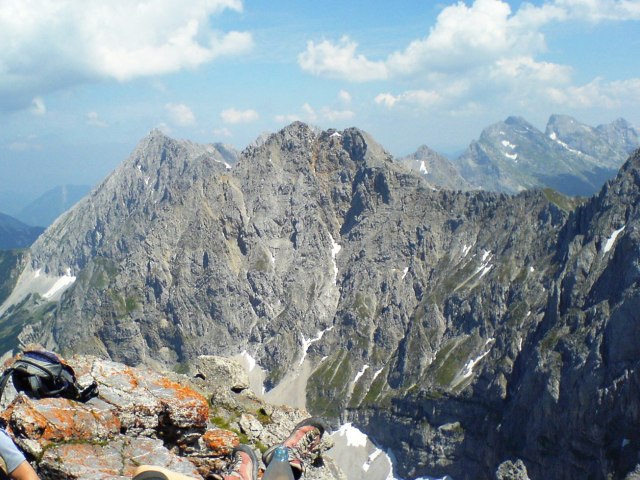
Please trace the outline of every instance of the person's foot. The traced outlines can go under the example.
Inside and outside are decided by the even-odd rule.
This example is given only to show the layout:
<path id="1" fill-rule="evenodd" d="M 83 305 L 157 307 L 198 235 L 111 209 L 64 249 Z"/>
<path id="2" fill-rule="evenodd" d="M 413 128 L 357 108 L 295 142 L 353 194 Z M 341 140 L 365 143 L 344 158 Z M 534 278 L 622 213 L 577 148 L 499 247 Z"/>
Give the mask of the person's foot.
<path id="1" fill-rule="evenodd" d="M 322 437 L 326 429 L 326 425 L 322 419 L 316 417 L 312 417 L 304 420 L 296 425 L 293 431 L 287 439 L 279 445 L 275 445 L 269 448 L 263 455 L 263 461 L 266 466 L 272 460 L 274 449 L 281 445 L 289 448 L 289 462 L 298 479 L 308 464 L 312 463 L 319 455 L 319 448 Z"/>
<path id="2" fill-rule="evenodd" d="M 233 449 L 233 462 L 229 470 L 231 472 L 221 478 L 225 480 L 257 480 L 258 464 L 258 460 L 252 449 L 246 445 L 242 444 Z"/>

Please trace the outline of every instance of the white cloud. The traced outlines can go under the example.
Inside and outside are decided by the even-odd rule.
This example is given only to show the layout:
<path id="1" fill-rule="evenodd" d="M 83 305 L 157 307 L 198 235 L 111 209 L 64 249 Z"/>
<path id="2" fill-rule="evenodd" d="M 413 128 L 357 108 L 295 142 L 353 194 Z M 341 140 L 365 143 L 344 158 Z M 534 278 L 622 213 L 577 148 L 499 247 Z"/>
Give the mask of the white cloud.
<path id="1" fill-rule="evenodd" d="M 22 152 L 26 151 L 30 149 L 30 145 L 26 142 L 13 142 L 8 145 L 9 150 L 16 152 Z"/>
<path id="2" fill-rule="evenodd" d="M 319 43 L 308 42 L 306 50 L 299 55 L 298 62 L 303 70 L 316 75 L 356 82 L 379 80 L 436 72 L 465 74 L 469 71 L 494 62 L 526 57 L 534 58 L 538 54 L 546 50 L 545 38 L 541 28 L 551 22 L 585 21 L 594 22 L 640 20 L 640 0 L 558 0 L 543 2 L 539 7 L 526 2 L 514 13 L 508 2 L 501 0 L 475 0 L 470 4 L 460 1 L 443 9 L 438 16 L 435 24 L 424 38 L 413 40 L 402 50 L 390 53 L 386 59 L 372 60 L 357 52 L 358 45 L 346 36 L 335 42 L 325 40 Z"/>
<path id="3" fill-rule="evenodd" d="M 258 112 L 252 109 L 242 110 L 238 110 L 234 108 L 230 108 L 221 112 L 220 116 L 224 123 L 232 124 L 245 123 L 250 123 L 258 120 L 259 116 Z"/>
<path id="4" fill-rule="evenodd" d="M 341 90 L 338 95 L 340 100 L 344 103 L 346 104 L 350 104 L 352 100 L 351 94 L 347 91 L 345 90 Z"/>
<path id="5" fill-rule="evenodd" d="M 636 78 L 622 81 L 604 82 L 600 78 L 581 86 L 570 86 L 563 88 L 549 88 L 547 91 L 549 97 L 555 104 L 571 108 L 585 108 L 602 107 L 610 109 L 620 108 L 625 105 L 632 103 L 640 102 L 640 78 Z"/>
<path id="6" fill-rule="evenodd" d="M 578 19 L 584 19 L 594 23 L 611 20 L 617 21 L 632 20 L 640 20 L 640 3 L 636 0 L 556 0 L 552 5 L 565 13 L 566 17 Z"/>
<path id="7" fill-rule="evenodd" d="M 534 20 L 540 24 L 542 17 L 534 7 L 527 8 L 527 17 L 512 14 L 509 4 L 500 0 L 477 0 L 470 7 L 461 1 L 443 9 L 433 27 L 425 38 L 412 41 L 404 50 L 391 53 L 385 60 L 373 61 L 356 52 L 358 45 L 347 37 L 342 37 L 337 44 L 327 40 L 320 43 L 308 42 L 306 51 L 300 54 L 298 59 L 301 69 L 311 73 L 355 82 L 384 79 L 415 74 L 426 71 L 459 72 L 492 62 L 505 56 L 522 55 L 544 50 L 544 39 L 541 33 L 531 28 Z"/>
<path id="8" fill-rule="evenodd" d="M 322 118 L 330 122 L 341 121 L 352 119 L 355 115 L 354 111 L 348 110 L 340 110 L 332 109 L 328 107 L 322 107 L 321 112 Z"/>
<path id="9" fill-rule="evenodd" d="M 492 68 L 492 75 L 495 77 L 507 77 L 513 79 L 526 79 L 529 81 L 541 82 L 545 84 L 565 84 L 569 82 L 571 77 L 572 69 L 567 66 L 546 62 L 536 62 L 532 57 L 518 57 L 497 60 Z"/>
<path id="10" fill-rule="evenodd" d="M 389 93 L 379 93 L 375 98 L 375 102 L 379 104 L 383 105 L 389 108 L 391 108 L 395 105 L 397 101 L 397 97 Z"/>
<path id="11" fill-rule="evenodd" d="M 477 0 L 470 6 L 460 2 L 444 9 L 438 17 L 436 24 L 425 38 L 411 42 L 405 50 L 391 54 L 387 60 L 388 68 L 397 75 L 406 75 L 426 70 L 451 71 L 459 71 L 485 64 L 505 55 L 540 48 L 540 38 L 510 22 L 511 10 L 509 4 L 498 0 Z"/>
<path id="12" fill-rule="evenodd" d="M 196 119 L 194 114 L 188 106 L 184 104 L 169 103 L 165 105 L 165 110 L 169 113 L 172 123 L 179 126 L 187 126 L 192 125 L 196 123 Z"/>
<path id="13" fill-rule="evenodd" d="M 387 68 L 384 62 L 374 62 L 367 59 L 362 55 L 356 55 L 357 44 L 346 36 L 343 36 L 337 44 L 327 40 L 317 43 L 309 41 L 305 52 L 300 53 L 298 57 L 298 63 L 303 70 L 316 75 L 326 76 L 332 78 L 346 79 L 350 81 L 357 82 L 386 79 L 388 75 Z"/>
<path id="14" fill-rule="evenodd" d="M 44 148 L 42 144 L 38 143 L 36 135 L 29 135 L 24 138 L 12 142 L 6 146 L 11 151 L 20 153 L 24 152 L 33 151 L 40 151 Z"/>
<path id="15" fill-rule="evenodd" d="M 302 111 L 304 112 L 304 116 L 307 121 L 312 122 L 317 122 L 318 118 L 318 117 L 315 111 L 311 105 L 307 103 L 304 103 L 302 107 Z"/>
<path id="16" fill-rule="evenodd" d="M 400 105 L 405 105 L 418 108 L 423 110 L 431 108 L 435 106 L 447 106 L 452 105 L 472 95 L 472 86 L 475 82 L 465 79 L 452 80 L 447 77 L 441 78 L 433 77 L 430 83 L 437 86 L 434 88 L 409 90 L 396 95 L 389 93 L 381 93 L 375 97 L 375 102 L 390 109 Z"/>
<path id="17" fill-rule="evenodd" d="M 625 99 L 638 99 L 638 80 L 632 79 L 624 81 L 607 83 L 596 81 L 579 87 L 572 84 L 573 69 L 569 66 L 538 60 L 539 55 L 547 50 L 542 27 L 552 22 L 592 22 L 640 19 L 640 0 L 557 0 L 544 2 L 538 6 L 526 2 L 514 13 L 507 2 L 500 0 L 476 0 L 469 4 L 458 2 L 443 9 L 426 37 L 412 41 L 403 49 L 392 53 L 383 61 L 390 78 L 400 79 L 414 87 L 400 92 L 381 92 L 374 99 L 375 103 L 388 108 L 413 107 L 418 110 L 444 108 L 449 113 L 478 112 L 483 104 L 490 109 L 500 104 L 536 107 L 543 102 L 553 109 L 560 106 L 613 108 Z M 354 49 L 351 56 L 358 56 Z M 346 73 L 343 78 L 350 79 Z"/>
<path id="18" fill-rule="evenodd" d="M 37 97 L 32 100 L 31 107 L 31 111 L 34 115 L 41 116 L 45 115 L 47 110 L 46 107 L 45 103 L 41 97 Z"/>
<path id="19" fill-rule="evenodd" d="M 289 123 L 298 120 L 302 120 L 311 123 L 315 123 L 323 121 L 333 123 L 348 120 L 355 117 L 355 112 L 348 109 L 337 109 L 326 106 L 321 107 L 319 110 L 313 107 L 308 103 L 304 103 L 301 107 L 301 114 L 293 114 L 279 115 L 275 116 L 275 120 L 279 123 Z"/>
<path id="20" fill-rule="evenodd" d="M 232 137 L 232 132 L 227 128 L 225 127 L 217 129 L 214 129 L 212 133 L 217 137 L 223 137 L 227 138 Z"/>
<path id="21" fill-rule="evenodd" d="M 429 90 L 410 90 L 395 96 L 389 93 L 382 93 L 375 97 L 375 102 L 390 108 L 402 103 L 420 107 L 421 108 L 427 108 L 439 103 L 442 101 L 442 97 L 438 92 Z"/>
<path id="22" fill-rule="evenodd" d="M 94 127 L 100 128 L 104 128 L 108 127 L 108 123 L 101 119 L 98 113 L 94 111 L 87 113 L 86 118 L 87 124 Z"/>
<path id="23" fill-rule="evenodd" d="M 62 0 L 54 2 L 47 0 L 3 0 L 0 12 L 0 45 L 12 47 L 0 49 L 0 108 L 23 108 L 35 96 L 83 82 L 105 79 L 128 80 L 138 77 L 164 74 L 198 66 L 224 55 L 236 55 L 248 51 L 252 45 L 252 36 L 246 32 L 222 32 L 214 30 L 210 17 L 225 10 L 242 11 L 242 0 L 193 0 L 187 3 L 177 0 L 114 0 L 107 2 L 100 0 Z"/>
<path id="24" fill-rule="evenodd" d="M 299 115 L 293 114 L 279 114 L 274 117 L 274 120 L 278 123 L 291 123 L 295 121 L 299 121 L 301 117 Z"/>

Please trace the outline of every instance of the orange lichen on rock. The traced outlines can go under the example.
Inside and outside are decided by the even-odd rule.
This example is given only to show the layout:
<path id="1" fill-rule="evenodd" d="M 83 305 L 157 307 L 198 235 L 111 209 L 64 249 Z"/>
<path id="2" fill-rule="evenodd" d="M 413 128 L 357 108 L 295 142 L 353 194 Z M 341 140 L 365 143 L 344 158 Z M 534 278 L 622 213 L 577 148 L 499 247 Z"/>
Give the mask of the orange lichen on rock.
<path id="1" fill-rule="evenodd" d="M 170 407 L 175 410 L 179 409 L 185 417 L 189 417 L 194 424 L 205 426 L 209 415 L 209 403 L 203 395 L 191 388 L 165 378 L 161 378 L 154 381 L 154 384 L 168 391 L 168 397 L 172 399 Z"/>
<path id="2" fill-rule="evenodd" d="M 229 455 L 235 447 L 239 445 L 240 442 L 237 434 L 228 430 L 220 429 L 215 429 L 211 430 L 207 430 L 201 437 L 205 447 L 214 455 L 220 456 L 223 455 Z"/>
<path id="3" fill-rule="evenodd" d="M 38 442 L 43 447 L 51 443 L 63 441 L 93 441 L 107 438 L 118 433 L 120 429 L 120 423 L 117 417 L 108 411 L 95 411 L 89 406 L 61 398 L 48 398 L 35 401 L 21 394 L 10 406 L 5 413 L 5 418 L 8 426 L 11 430 Z"/>
<path id="4" fill-rule="evenodd" d="M 126 377 L 132 388 L 134 389 L 138 388 L 139 384 L 139 381 L 135 371 L 131 368 L 126 366 L 118 373 Z"/>
<path id="5" fill-rule="evenodd" d="M 200 402 L 208 403 L 206 399 L 199 393 L 192 388 L 180 384 L 176 382 L 170 380 L 164 377 L 161 377 L 154 383 L 159 386 L 166 389 L 173 390 L 175 394 L 174 398 L 182 400 L 192 400 Z"/>
<path id="6" fill-rule="evenodd" d="M 120 449 L 112 448 L 89 444 L 64 444 L 48 450 L 42 460 L 42 464 L 47 465 L 47 469 L 56 473 L 56 467 L 60 468 L 64 465 L 67 467 L 59 473 L 65 473 L 68 478 L 80 478 L 85 475 L 79 475 L 77 474 L 90 472 L 93 478 L 119 478 L 123 464 Z M 57 461 L 64 458 L 67 461 L 62 464 Z M 75 465 L 70 462 L 66 459 L 75 459 Z"/>

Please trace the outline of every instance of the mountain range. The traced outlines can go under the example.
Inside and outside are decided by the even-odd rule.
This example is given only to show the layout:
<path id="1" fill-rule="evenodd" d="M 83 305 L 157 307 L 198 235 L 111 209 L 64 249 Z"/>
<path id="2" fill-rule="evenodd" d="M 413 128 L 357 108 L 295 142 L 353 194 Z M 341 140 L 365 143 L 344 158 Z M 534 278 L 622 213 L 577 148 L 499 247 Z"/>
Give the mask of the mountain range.
<path id="1" fill-rule="evenodd" d="M 593 128 L 565 115 L 551 115 L 543 133 L 521 117 L 510 117 L 484 129 L 479 139 L 472 142 L 465 152 L 457 159 L 449 160 L 424 146 L 412 155 L 400 158 L 399 162 L 421 172 L 432 183 L 442 188 L 463 190 L 478 189 L 515 194 L 527 189 L 538 188 L 552 188 L 566 195 L 576 195 L 589 196 L 597 192 L 608 179 L 612 178 L 631 153 L 640 146 L 640 132 L 623 119 Z"/>
<path id="2" fill-rule="evenodd" d="M 22 222 L 15 218 L 5 214 L 0 213 L 0 250 L 15 249 L 24 248 L 30 246 L 43 231 L 43 228 L 30 226 Z"/>
<path id="3" fill-rule="evenodd" d="M 56 187 L 46 192 L 35 200 L 23 208 L 17 215 L 20 220 L 30 225 L 36 225 L 46 228 L 59 216 L 74 205 L 90 191 L 91 187 L 84 185 L 66 185 Z"/>
<path id="4" fill-rule="evenodd" d="M 450 475 L 455 479 L 490 478 L 503 461 L 522 461 L 532 478 L 622 478 L 639 464 L 640 438 L 635 427 L 640 419 L 639 330 L 635 315 L 640 298 L 640 151 L 633 154 L 598 194 L 581 202 L 549 190 L 525 191 L 513 197 L 500 192 L 439 190 L 420 174 L 406 169 L 368 135 L 357 129 L 318 131 L 297 122 L 245 149 L 231 166 L 217 146 L 174 140 L 154 130 L 110 176 L 56 222 L 32 246 L 11 296 L 0 309 L 0 328 L 20 324 L 3 341 L 39 342 L 62 353 L 81 352 L 137 365 L 181 368 L 203 354 L 248 355 L 265 369 L 267 390 L 293 382 L 303 390 L 308 409 L 334 420 L 351 421 L 396 455 L 399 476 Z"/>

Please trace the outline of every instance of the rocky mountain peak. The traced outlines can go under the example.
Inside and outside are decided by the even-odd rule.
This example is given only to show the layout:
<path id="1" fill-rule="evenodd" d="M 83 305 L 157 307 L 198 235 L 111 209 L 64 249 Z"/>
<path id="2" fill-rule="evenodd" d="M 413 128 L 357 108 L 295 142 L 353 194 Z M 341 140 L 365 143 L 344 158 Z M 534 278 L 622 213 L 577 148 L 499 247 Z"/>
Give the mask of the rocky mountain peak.
<path id="1" fill-rule="evenodd" d="M 518 116 L 508 116 L 504 122 L 504 124 L 509 125 L 514 127 L 518 127 L 519 126 L 529 128 L 533 126 L 522 117 Z"/>
<path id="2" fill-rule="evenodd" d="M 261 157 L 269 158 L 267 153 L 276 150 L 283 150 L 289 153 L 292 161 L 309 157 L 309 152 L 316 152 L 323 149 L 340 150 L 344 151 L 352 162 L 375 164 L 382 158 L 386 161 L 390 161 L 391 155 L 387 152 L 368 134 L 356 128 L 350 128 L 341 132 L 331 129 L 323 132 L 303 122 L 296 121 L 277 132 L 266 137 L 263 142 L 249 147 L 243 152 L 245 157 L 253 159 Z"/>
<path id="3" fill-rule="evenodd" d="M 453 190 L 470 190 L 471 186 L 461 175 L 456 165 L 451 161 L 426 145 L 421 145 L 416 152 L 410 155 L 396 159 L 397 162 L 421 174 L 432 186 L 432 188 L 441 188 Z"/>
<path id="4" fill-rule="evenodd" d="M 609 192 L 613 191 L 626 195 L 625 201 L 619 200 L 620 203 L 628 203 L 640 193 L 640 148 L 630 156 L 628 161 L 623 165 L 615 179 L 607 183 L 599 196 L 605 195 Z"/>
<path id="5" fill-rule="evenodd" d="M 550 116 L 544 133 L 548 136 L 553 136 L 554 134 L 558 137 L 563 138 L 571 134 L 581 130 L 589 131 L 593 129 L 579 122 L 571 116 L 555 114 Z"/>
<path id="6" fill-rule="evenodd" d="M 637 149 L 640 144 L 640 131 L 624 119 L 618 119 L 611 123 L 598 126 L 597 129 L 600 134 L 604 136 L 615 151 L 621 151 L 630 154 L 633 150 Z"/>

